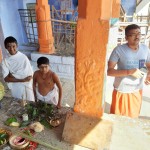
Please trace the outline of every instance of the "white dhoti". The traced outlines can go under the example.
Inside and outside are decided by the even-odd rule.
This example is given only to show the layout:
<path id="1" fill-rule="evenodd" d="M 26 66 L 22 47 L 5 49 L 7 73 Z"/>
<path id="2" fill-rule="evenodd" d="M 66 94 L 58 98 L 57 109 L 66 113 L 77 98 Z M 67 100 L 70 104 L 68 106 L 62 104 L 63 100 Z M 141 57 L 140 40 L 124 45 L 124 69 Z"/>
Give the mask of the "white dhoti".
<path id="1" fill-rule="evenodd" d="M 9 86 L 11 91 L 12 97 L 23 100 L 34 101 L 34 95 L 32 86 L 32 82 L 30 80 L 30 83 L 25 83 L 27 82 L 21 83 L 22 82 L 15 83 L 11 83 L 11 87 L 9 83 Z"/>
<path id="2" fill-rule="evenodd" d="M 4 79 L 10 72 L 16 79 L 23 79 L 28 76 L 33 76 L 33 71 L 29 60 L 25 55 L 18 51 L 15 55 L 11 55 L 3 60 L 2 63 L 2 71 Z M 8 86 L 11 91 L 12 97 L 25 100 L 34 101 L 33 85 L 32 87 L 33 81 L 31 80 L 28 82 L 7 82 Z"/>
<path id="3" fill-rule="evenodd" d="M 54 86 L 53 90 L 49 92 L 46 96 L 42 96 L 38 91 L 38 89 L 36 89 L 36 93 L 37 99 L 49 104 L 52 104 L 57 105 L 58 103 L 58 91 L 56 86 Z"/>

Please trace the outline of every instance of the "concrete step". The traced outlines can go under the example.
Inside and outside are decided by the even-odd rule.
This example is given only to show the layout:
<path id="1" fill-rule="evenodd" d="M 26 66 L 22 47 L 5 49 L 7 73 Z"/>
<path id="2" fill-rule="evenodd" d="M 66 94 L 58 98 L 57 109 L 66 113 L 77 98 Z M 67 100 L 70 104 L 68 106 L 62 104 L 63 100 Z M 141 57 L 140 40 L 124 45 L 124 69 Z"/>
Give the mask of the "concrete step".
<path id="1" fill-rule="evenodd" d="M 20 50 L 19 48 L 19 51 L 26 55 L 31 61 L 31 53 L 38 52 L 38 50 Z"/>

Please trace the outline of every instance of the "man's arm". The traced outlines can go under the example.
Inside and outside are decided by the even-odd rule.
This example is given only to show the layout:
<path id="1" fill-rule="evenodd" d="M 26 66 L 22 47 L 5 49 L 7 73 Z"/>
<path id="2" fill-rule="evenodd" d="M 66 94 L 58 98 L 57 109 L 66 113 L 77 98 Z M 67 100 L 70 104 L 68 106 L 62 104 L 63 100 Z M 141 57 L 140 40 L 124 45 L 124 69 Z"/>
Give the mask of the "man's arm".
<path id="1" fill-rule="evenodd" d="M 108 61 L 110 62 L 108 62 L 108 66 L 107 75 L 109 76 L 120 77 L 125 76 L 129 76 L 130 75 L 136 78 L 141 78 L 143 75 L 142 71 L 141 71 L 138 69 L 123 70 L 119 70 L 115 69 L 115 67 L 117 64 L 117 62 Z"/>
<path id="2" fill-rule="evenodd" d="M 54 72 L 53 75 L 53 80 L 56 84 L 59 90 L 59 97 L 58 101 L 57 108 L 61 108 L 62 92 L 62 87 L 60 81 L 58 77 Z"/>
<path id="3" fill-rule="evenodd" d="M 108 62 L 108 66 L 107 75 L 109 76 L 113 76 L 117 77 L 122 76 L 127 76 L 129 74 L 128 71 L 129 70 L 119 70 L 115 69 L 115 67 L 117 64 L 117 62 L 108 61 L 110 62 Z"/>
<path id="4" fill-rule="evenodd" d="M 5 82 L 29 82 L 32 78 L 32 76 L 28 76 L 22 79 L 18 79 L 14 77 L 10 72 L 4 79 Z"/>

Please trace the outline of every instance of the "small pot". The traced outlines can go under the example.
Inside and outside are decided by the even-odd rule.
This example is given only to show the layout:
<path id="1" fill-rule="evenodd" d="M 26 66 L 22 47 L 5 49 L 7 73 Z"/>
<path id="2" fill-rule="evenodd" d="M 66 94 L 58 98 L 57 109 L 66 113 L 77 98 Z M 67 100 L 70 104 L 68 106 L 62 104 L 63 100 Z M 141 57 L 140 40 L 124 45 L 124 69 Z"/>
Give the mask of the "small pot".
<path id="1" fill-rule="evenodd" d="M 61 119 L 51 119 L 49 122 L 51 126 L 56 127 L 60 125 L 61 123 Z"/>

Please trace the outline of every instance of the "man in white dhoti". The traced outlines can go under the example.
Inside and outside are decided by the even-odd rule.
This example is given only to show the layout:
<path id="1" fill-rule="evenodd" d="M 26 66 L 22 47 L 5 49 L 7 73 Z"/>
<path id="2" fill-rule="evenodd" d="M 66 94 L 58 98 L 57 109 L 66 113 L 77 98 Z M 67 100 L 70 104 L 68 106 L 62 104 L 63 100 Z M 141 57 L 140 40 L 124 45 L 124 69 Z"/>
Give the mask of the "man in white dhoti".
<path id="1" fill-rule="evenodd" d="M 56 73 L 55 73 L 50 69 L 49 64 L 49 59 L 45 57 L 39 57 L 37 61 L 37 65 L 39 69 L 34 72 L 33 79 L 33 86 L 35 97 L 35 101 L 41 100 L 42 101 L 49 104 L 53 104 L 57 106 L 57 108 L 61 108 L 62 90 L 61 82 L 60 82 L 59 78 Z"/>
<path id="2" fill-rule="evenodd" d="M 7 37 L 4 42 L 5 48 L 7 49 L 8 53 L 8 57 L 4 58 L 2 61 L 2 70 L 4 81 L 7 82 L 8 86 L 11 91 L 12 97 L 22 100 L 34 101 L 34 97 L 32 85 L 33 82 L 32 81 L 33 71 L 29 60 L 26 55 L 18 51 L 17 52 L 18 43 L 17 45 L 17 40 L 13 37 L 9 36 L 11 37 Z"/>

